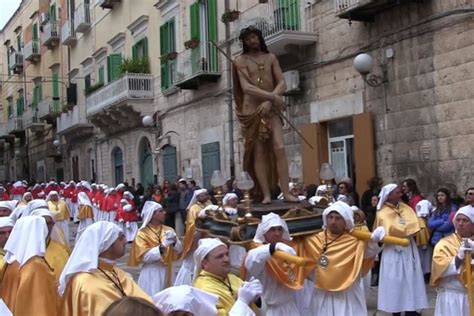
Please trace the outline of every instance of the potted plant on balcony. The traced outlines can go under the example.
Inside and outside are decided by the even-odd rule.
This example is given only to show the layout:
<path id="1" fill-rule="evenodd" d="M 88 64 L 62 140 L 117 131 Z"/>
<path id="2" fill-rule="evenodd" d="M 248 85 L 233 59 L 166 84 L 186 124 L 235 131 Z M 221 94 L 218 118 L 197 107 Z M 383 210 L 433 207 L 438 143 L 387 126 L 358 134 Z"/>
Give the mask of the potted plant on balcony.
<path id="1" fill-rule="evenodd" d="M 175 60 L 177 58 L 178 54 L 178 53 L 174 51 L 169 53 L 168 54 L 168 60 Z"/>
<path id="2" fill-rule="evenodd" d="M 221 21 L 224 23 L 232 22 L 236 21 L 239 17 L 240 15 L 240 11 L 235 10 L 231 10 L 223 13 L 221 17 Z"/>
<path id="3" fill-rule="evenodd" d="M 194 49 L 198 47 L 200 42 L 198 39 L 193 38 L 189 40 L 184 42 L 184 45 L 186 49 Z"/>
<path id="4" fill-rule="evenodd" d="M 168 61 L 169 59 L 169 55 L 167 54 L 165 54 L 159 57 L 162 64 L 163 63 L 164 63 Z"/>
<path id="5" fill-rule="evenodd" d="M 127 58 L 123 59 L 121 64 L 120 67 L 120 71 L 122 74 L 125 73 L 139 73 L 150 74 L 150 70 L 149 61 L 147 57 L 143 57 L 145 58 L 137 59 L 131 59 Z"/>
<path id="6" fill-rule="evenodd" d="M 85 94 L 86 96 L 99 89 L 104 86 L 104 83 L 98 82 L 100 83 L 98 83 L 86 88 L 85 90 Z"/>

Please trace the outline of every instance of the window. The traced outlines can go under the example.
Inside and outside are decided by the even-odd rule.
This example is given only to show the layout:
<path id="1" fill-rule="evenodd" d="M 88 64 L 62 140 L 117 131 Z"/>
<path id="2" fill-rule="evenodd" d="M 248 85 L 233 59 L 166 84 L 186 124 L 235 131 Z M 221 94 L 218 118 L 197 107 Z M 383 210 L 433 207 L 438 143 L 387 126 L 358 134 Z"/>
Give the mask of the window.
<path id="1" fill-rule="evenodd" d="M 88 74 L 84 77 L 85 83 L 85 91 L 88 91 L 91 86 L 91 76 L 92 75 Z"/>
<path id="2" fill-rule="evenodd" d="M 176 59 L 169 59 L 169 53 L 176 52 L 175 27 L 175 19 L 173 18 L 163 24 L 160 28 L 160 45 L 161 65 L 161 86 L 162 92 L 172 87 L 173 85 L 175 69 L 176 69 Z"/>
<path id="3" fill-rule="evenodd" d="M 37 82 L 33 88 L 32 107 L 35 108 L 36 108 L 38 104 L 42 99 L 42 86 L 40 82 Z"/>
<path id="4" fill-rule="evenodd" d="M 23 114 L 24 110 L 24 99 L 22 93 L 21 91 L 21 93 L 17 100 L 17 108 L 16 110 L 17 116 L 21 116 Z"/>
<path id="5" fill-rule="evenodd" d="M 13 117 L 13 100 L 11 97 L 7 99 L 8 103 L 8 109 L 7 107 L 8 117 L 11 118 Z"/>
<path id="6" fill-rule="evenodd" d="M 147 37 L 144 37 L 144 38 L 137 42 L 132 48 L 132 56 L 133 60 L 138 60 L 149 57 L 148 56 L 148 42 Z"/>
<path id="7" fill-rule="evenodd" d="M 197 47 L 191 50 L 192 73 L 203 72 L 218 72 L 218 51 L 209 41 L 217 42 L 218 35 L 217 32 L 217 0 L 208 0 L 207 2 L 201 1 L 193 3 L 190 7 L 190 29 L 191 39 L 200 41 L 200 45 Z"/>

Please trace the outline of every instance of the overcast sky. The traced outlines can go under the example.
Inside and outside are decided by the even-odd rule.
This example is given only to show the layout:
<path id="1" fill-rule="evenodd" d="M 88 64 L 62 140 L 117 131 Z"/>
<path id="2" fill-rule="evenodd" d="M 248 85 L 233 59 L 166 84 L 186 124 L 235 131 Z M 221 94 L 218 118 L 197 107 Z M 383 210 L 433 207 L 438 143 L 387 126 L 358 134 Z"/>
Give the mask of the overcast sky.
<path id="1" fill-rule="evenodd" d="M 4 26 L 9 19 L 13 14 L 18 7 L 21 1 L 22 0 L 0 0 L 0 29 L 3 29 Z"/>

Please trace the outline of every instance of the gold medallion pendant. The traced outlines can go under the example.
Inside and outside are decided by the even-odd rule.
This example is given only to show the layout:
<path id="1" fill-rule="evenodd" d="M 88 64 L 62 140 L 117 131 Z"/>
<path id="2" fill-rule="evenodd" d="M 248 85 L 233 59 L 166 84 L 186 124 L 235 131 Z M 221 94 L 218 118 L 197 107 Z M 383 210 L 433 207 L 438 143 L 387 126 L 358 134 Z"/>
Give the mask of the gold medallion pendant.
<path id="1" fill-rule="evenodd" d="M 329 265 L 329 260 L 327 256 L 323 254 L 321 254 L 318 260 L 318 265 L 319 263 L 320 267 L 325 268 Z"/>

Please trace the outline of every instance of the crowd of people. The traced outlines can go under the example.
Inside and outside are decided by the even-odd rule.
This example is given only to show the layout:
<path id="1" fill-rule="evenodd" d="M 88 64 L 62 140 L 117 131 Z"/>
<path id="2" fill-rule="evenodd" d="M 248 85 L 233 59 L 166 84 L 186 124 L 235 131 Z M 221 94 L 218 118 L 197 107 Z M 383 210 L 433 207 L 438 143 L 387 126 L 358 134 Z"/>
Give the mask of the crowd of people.
<path id="1" fill-rule="evenodd" d="M 373 280 L 378 286 L 378 309 L 396 315 L 418 315 L 420 311 L 429 307 L 426 292 L 426 281 L 438 289 L 435 315 L 469 315 L 469 308 L 465 260 L 474 246 L 474 188 L 467 188 L 464 199 L 454 198 L 448 188 L 438 188 L 431 203 L 421 194 L 414 179 L 407 179 L 398 184 L 383 184 L 380 178 L 372 178 L 361 198 L 353 191 L 350 179 L 344 179 L 332 187 L 327 185 L 289 186 L 291 194 L 300 200 L 308 199 L 309 203 L 321 205 L 322 198 L 328 202 L 322 214 L 323 225 L 321 231 L 291 238 L 285 219 L 274 213 L 262 216 L 253 239 L 247 246 L 227 244 L 222 240 L 204 235 L 196 227 L 196 220 L 220 212 L 212 192 L 200 188 L 193 182 L 178 178 L 173 185 L 167 181 L 161 186 L 130 188 L 125 182 L 114 187 L 82 181 L 28 185 L 24 180 L 0 186 L 0 315 L 126 315 L 131 311 L 138 315 L 367 315 L 366 298 L 372 270 Z M 232 179 L 226 184 L 220 216 L 233 221 L 238 215 L 238 204 L 243 197 Z M 127 266 L 141 267 L 137 283 L 117 265 L 117 260 L 125 256 L 126 243 L 131 243 Z M 69 229 L 71 222 L 78 224 L 76 236 L 71 236 Z M 179 271 L 173 271 L 175 261 L 181 261 Z M 181 233 L 176 231 L 181 221 L 184 225 Z M 301 258 L 307 261 L 305 265 L 296 264 Z"/>

